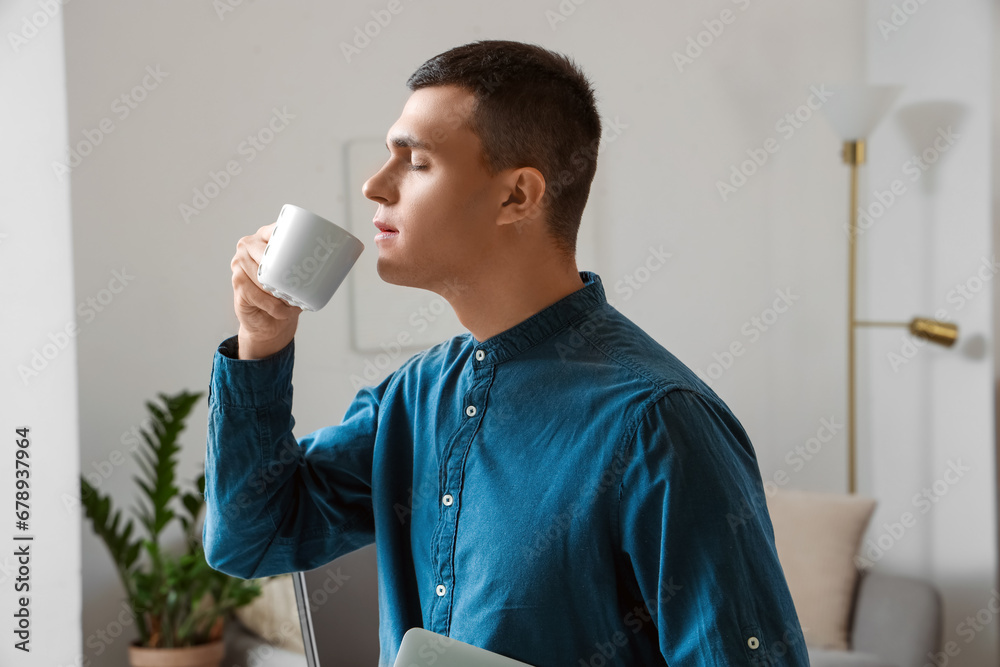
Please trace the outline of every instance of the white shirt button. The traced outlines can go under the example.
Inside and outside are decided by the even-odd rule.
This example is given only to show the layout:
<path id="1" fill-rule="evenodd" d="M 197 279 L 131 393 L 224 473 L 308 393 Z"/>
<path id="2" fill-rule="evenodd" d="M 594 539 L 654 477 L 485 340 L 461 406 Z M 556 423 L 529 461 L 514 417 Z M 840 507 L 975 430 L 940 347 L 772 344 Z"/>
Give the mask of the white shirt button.
<path id="1" fill-rule="evenodd" d="M 757 649 L 759 646 L 759 642 L 758 637 L 752 636 L 747 639 L 747 645 L 752 649 Z"/>
<path id="2" fill-rule="evenodd" d="M 451 506 L 453 503 L 453 496 L 450 494 L 445 494 L 442 498 L 442 503 L 446 506 Z"/>
<path id="3" fill-rule="evenodd" d="M 482 361 L 485 357 L 485 352 L 482 350 L 477 350 L 475 355 L 477 360 Z"/>
<path id="4" fill-rule="evenodd" d="M 471 405 L 466 408 L 466 412 L 467 416 L 471 417 L 475 416 L 475 415 L 477 411 L 476 407 L 472 405 Z"/>
<path id="5" fill-rule="evenodd" d="M 436 594 L 439 596 L 444 596 L 446 592 L 446 588 L 443 584 L 439 584 L 436 588 Z"/>

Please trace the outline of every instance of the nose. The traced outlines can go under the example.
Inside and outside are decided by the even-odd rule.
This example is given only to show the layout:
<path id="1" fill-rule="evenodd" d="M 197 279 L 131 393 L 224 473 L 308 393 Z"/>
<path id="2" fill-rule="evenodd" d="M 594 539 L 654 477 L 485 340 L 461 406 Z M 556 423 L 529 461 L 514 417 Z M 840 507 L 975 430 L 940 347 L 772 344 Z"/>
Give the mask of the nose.
<path id="1" fill-rule="evenodd" d="M 365 197 L 373 201 L 384 204 L 389 202 L 391 190 L 391 186 L 389 180 L 383 172 L 385 171 L 385 164 L 376 173 L 366 180 L 362 187 L 362 192 Z"/>

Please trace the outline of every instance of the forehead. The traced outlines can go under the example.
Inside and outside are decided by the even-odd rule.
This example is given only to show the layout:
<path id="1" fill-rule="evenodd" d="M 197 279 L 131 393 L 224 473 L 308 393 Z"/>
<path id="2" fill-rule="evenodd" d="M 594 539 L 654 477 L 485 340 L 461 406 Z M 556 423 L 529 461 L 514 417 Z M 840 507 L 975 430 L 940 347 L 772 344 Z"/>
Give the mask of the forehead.
<path id="1" fill-rule="evenodd" d="M 399 118 L 388 130 L 386 143 L 388 148 L 396 147 L 440 153 L 448 152 L 449 146 L 460 147 L 471 142 L 478 144 L 478 138 L 470 129 L 468 120 L 475 101 L 473 93 L 456 86 L 431 86 L 414 91 L 408 99 Z"/>

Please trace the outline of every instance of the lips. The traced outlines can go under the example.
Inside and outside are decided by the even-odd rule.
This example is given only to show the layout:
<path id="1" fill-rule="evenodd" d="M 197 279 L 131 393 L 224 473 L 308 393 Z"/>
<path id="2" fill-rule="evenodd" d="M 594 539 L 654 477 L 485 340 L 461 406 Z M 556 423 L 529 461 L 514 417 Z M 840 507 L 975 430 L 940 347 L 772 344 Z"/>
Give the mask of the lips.
<path id="1" fill-rule="evenodd" d="M 381 232 L 398 232 L 398 230 L 391 226 L 390 226 L 383 222 L 378 220 L 374 220 L 373 222 L 376 227 Z"/>

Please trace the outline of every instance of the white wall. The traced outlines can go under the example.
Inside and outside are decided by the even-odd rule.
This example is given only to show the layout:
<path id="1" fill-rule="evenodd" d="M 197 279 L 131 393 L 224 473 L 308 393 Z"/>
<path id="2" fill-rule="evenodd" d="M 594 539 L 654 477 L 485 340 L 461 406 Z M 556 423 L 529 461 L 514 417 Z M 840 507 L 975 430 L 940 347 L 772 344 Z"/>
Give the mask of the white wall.
<path id="1" fill-rule="evenodd" d="M 73 265 L 68 182 L 53 179 L 50 166 L 66 142 L 66 102 L 62 18 L 56 8 L 48 14 L 28 0 L 0 3 L 0 92 L 0 125 L 3 135 L 0 152 L 0 278 L 2 369 L 0 381 L 0 440 L 3 444 L 0 466 L 0 492 L 5 508 L 3 545 L 0 550 L 0 613 L 4 620 L 4 639 L 0 646 L 0 664 L 45 667 L 76 664 L 81 638 L 80 544 L 79 455 L 77 400 L 77 343 L 74 333 Z M 16 485 L 16 470 L 28 471 L 29 513 L 27 531 L 15 528 Z M 29 653 L 14 648 L 23 639 L 14 635 L 21 597 L 28 597 Z M 29 445 L 24 450 L 15 445 L 16 430 L 28 426 Z M 28 451 L 27 468 L 15 464 L 16 451 Z M 25 545 L 29 554 L 27 564 L 13 554 Z M 31 541 L 15 541 L 14 536 L 33 536 Z"/>
<path id="2" fill-rule="evenodd" d="M 993 270 L 985 268 L 994 255 L 991 228 L 991 127 L 996 110 L 992 106 L 993 3 L 986 0 L 957 0 L 947 3 L 896 3 L 880 0 L 870 4 L 866 22 L 869 78 L 878 82 L 900 82 L 907 87 L 870 144 L 866 194 L 885 189 L 896 178 L 904 183 L 907 191 L 888 207 L 885 214 L 862 236 L 864 289 L 859 314 L 861 318 L 906 320 L 917 314 L 957 322 L 961 339 L 952 349 L 924 345 L 904 353 L 901 330 L 876 330 L 860 335 L 859 366 L 866 368 L 860 394 L 859 447 L 863 453 L 861 489 L 880 499 L 867 539 L 889 547 L 877 559 L 880 568 L 934 580 L 945 597 L 944 638 L 960 650 L 949 665 L 997 664 L 998 619 L 988 607 L 996 589 L 996 475 L 993 386 L 994 335 L 992 330 Z M 923 172 L 906 168 L 906 161 L 925 151 L 936 161 Z M 953 144 L 934 140 L 938 130 L 952 126 Z M 897 526 L 906 511 L 915 516 L 915 525 L 901 532 Z M 966 621 L 984 610 L 978 622 Z"/>
<path id="3" fill-rule="evenodd" d="M 1000 75 L 1000 12 L 994 7 L 993 15 L 992 82 L 992 162 L 991 166 L 992 184 L 992 247 L 994 253 L 1000 254 L 1000 235 L 997 231 L 1000 227 Z M 992 290 L 993 307 L 994 387 L 993 397 L 994 405 L 994 425 L 996 440 L 994 451 L 1000 449 L 1000 382 L 1000 353 L 996 352 L 998 343 L 995 332 L 1000 331 L 1000 290 Z M 1000 493 L 995 492 L 995 510 L 1000 507 Z M 995 466 L 996 479 L 1000 480 L 1000 459 Z"/>
<path id="4" fill-rule="evenodd" d="M 142 402 L 161 391 L 206 390 L 214 347 L 235 331 L 229 265 L 237 239 L 272 221 L 283 203 L 295 203 L 335 218 L 346 210 L 341 146 L 355 136 L 384 136 L 408 96 L 404 80 L 424 59 L 458 44 L 489 37 L 530 41 L 571 54 L 595 82 L 606 133 L 618 137 L 603 147 L 587 220 L 600 253 L 579 267 L 600 273 L 611 302 L 702 374 L 737 341 L 745 350 L 712 383 L 752 435 L 765 479 L 784 470 L 792 487 L 841 492 L 846 486 L 844 431 L 800 467 L 788 459 L 831 418 L 841 424 L 845 416 L 846 169 L 839 159 L 839 141 L 818 113 L 793 128 L 781 120 L 807 103 L 811 85 L 865 77 L 865 45 L 873 52 L 872 74 L 911 79 L 919 70 L 899 55 L 891 68 L 870 42 L 874 8 L 859 0 L 819 3 L 714 0 L 698 3 L 584 2 L 555 24 L 560 2 L 409 2 L 349 64 L 339 49 L 387 3 L 241 3 L 220 17 L 209 2 L 137 3 L 112 0 L 65 6 L 70 139 L 75 144 L 107 118 L 115 127 L 72 173 L 76 303 L 99 291 L 123 268 L 135 278 L 79 333 L 82 468 L 89 472 L 126 448 L 122 439 L 146 417 Z M 878 414 L 861 429 L 862 489 L 880 497 L 882 519 L 956 451 L 985 465 L 990 441 L 989 357 L 923 350 L 908 370 L 933 364 L 934 394 L 910 393 L 917 383 L 878 375 L 884 354 L 872 344 L 863 350 L 864 413 Z M 972 178 L 988 165 L 971 139 L 941 164 L 941 202 L 933 195 L 934 224 L 962 225 L 953 233 L 923 237 L 898 229 L 909 220 L 928 225 L 919 213 L 879 227 L 892 253 L 865 237 L 863 311 L 902 319 L 927 310 L 965 267 L 976 243 L 988 243 L 985 184 Z M 962 613 L 975 612 L 995 565 L 991 479 L 971 476 L 926 523 L 887 555 L 880 567 L 925 573 L 946 588 L 950 628 Z M 325 310 L 303 316 L 296 341 L 295 410 L 298 436 L 340 419 L 354 393 L 348 378 L 372 360 L 350 350 L 347 296 L 339 292 Z M 124 665 L 125 641 L 112 642 L 100 656 L 87 642 L 119 612 L 122 594 L 102 545 L 84 531 L 84 649 L 95 665 Z M 957 95 L 972 108 L 970 133 L 988 118 L 983 65 L 951 71 L 951 89 L 911 88 L 908 100 Z M 188 224 L 177 208 L 230 159 L 239 159 L 243 171 Z M 251 163 L 238 153 L 240 142 L 266 125 L 275 106 L 296 116 Z M 890 120 L 872 140 L 869 179 L 879 184 L 879 170 L 899 167 L 900 149 Z M 772 138 L 779 149 L 724 202 L 716 184 Z M 185 432 L 182 480 L 195 475 L 203 455 L 207 408 L 201 404 Z M 885 459 L 899 439 L 883 424 L 897 427 L 930 464 L 899 473 L 890 485 Z M 673 58 L 725 10 L 732 21 L 680 71 Z M 674 255 L 631 295 L 620 281 L 643 266 L 651 244 Z M 142 83 L 149 66 L 166 74 L 126 118 L 114 101 Z M 988 296 L 962 313 L 963 338 L 978 332 L 989 342 Z M 776 290 L 791 290 L 794 305 L 756 338 L 748 333 L 777 298 Z M 117 466 L 102 487 L 121 499 L 133 491 L 131 466 Z M 950 542 L 919 563 L 907 559 L 909 544 L 940 538 Z M 930 268 L 929 280 L 893 282 L 899 261 Z M 936 53 L 955 49 L 958 28 L 926 37 Z M 959 24 L 987 47 L 991 39 L 970 13 Z M 987 655 L 995 641 L 983 634 L 960 658 Z M 887 347 L 899 337 L 875 331 L 870 340 Z M 983 13 L 986 1 L 967 1 L 968 11 Z M 955 204 L 957 182 L 972 188 Z M 923 438 L 922 418 L 938 430 Z"/>

